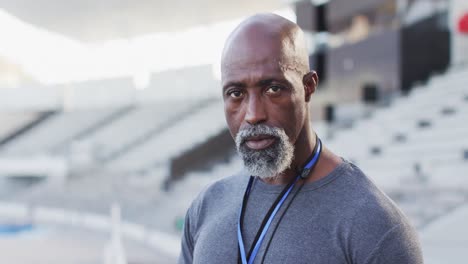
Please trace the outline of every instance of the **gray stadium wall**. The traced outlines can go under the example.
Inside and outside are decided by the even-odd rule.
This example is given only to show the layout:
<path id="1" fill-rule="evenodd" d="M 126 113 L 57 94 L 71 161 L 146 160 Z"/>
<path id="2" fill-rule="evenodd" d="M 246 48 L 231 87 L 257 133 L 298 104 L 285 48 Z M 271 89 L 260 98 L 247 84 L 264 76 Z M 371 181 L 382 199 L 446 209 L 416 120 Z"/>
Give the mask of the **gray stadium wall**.
<path id="1" fill-rule="evenodd" d="M 448 14 L 444 12 L 422 20 L 408 26 L 401 30 L 401 75 L 401 88 L 404 92 L 409 91 L 416 82 L 424 81 L 428 79 L 432 74 L 445 71 L 448 67 L 450 63 L 450 33 L 448 27 Z"/>
<path id="2" fill-rule="evenodd" d="M 316 32 L 317 25 L 316 20 L 317 20 L 316 7 L 311 1 L 306 0 L 302 0 L 302 1 L 295 2 L 294 6 L 295 8 L 296 18 L 296 22 L 303 30 L 308 31 Z"/>
<path id="3" fill-rule="evenodd" d="M 341 95 L 349 99 L 354 99 L 359 100 L 361 97 L 361 87 L 367 83 L 375 83 L 383 94 L 398 91 L 400 88 L 400 39 L 400 32 L 397 30 L 389 30 L 378 34 L 371 35 L 366 39 L 353 44 L 347 44 L 340 47 L 328 50 L 325 61 L 326 75 L 329 86 L 333 87 L 339 91 Z"/>
<path id="4" fill-rule="evenodd" d="M 370 83 L 377 86 L 383 96 L 398 91 L 408 92 L 417 82 L 425 81 L 434 73 L 446 71 L 450 63 L 450 34 L 446 23 L 447 13 L 440 13 L 403 28 L 385 31 L 371 35 L 366 39 L 356 43 L 344 45 L 340 47 L 328 50 L 325 56 L 325 75 L 330 86 L 335 88 L 345 97 L 349 99 L 358 99 L 363 86 Z M 311 67 L 317 59 L 316 55 L 311 55 Z"/>
<path id="5" fill-rule="evenodd" d="M 396 4 L 396 0 L 352 0 L 354 1 L 346 0 L 332 0 L 328 2 L 327 23 L 329 26 L 330 32 L 336 33 L 340 31 L 347 26 L 350 20 L 355 16 L 359 14 L 364 15 L 371 17 L 375 15 L 377 10 L 392 9 L 388 7 L 394 7 Z M 390 12 L 393 13 L 394 9 Z"/>

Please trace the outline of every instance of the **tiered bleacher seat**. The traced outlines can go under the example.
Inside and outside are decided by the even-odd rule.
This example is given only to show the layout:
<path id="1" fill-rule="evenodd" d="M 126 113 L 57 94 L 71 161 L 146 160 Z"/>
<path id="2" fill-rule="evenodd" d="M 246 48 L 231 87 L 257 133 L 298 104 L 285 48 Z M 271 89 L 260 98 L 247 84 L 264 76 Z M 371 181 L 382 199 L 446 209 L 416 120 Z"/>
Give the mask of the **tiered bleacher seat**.
<path id="1" fill-rule="evenodd" d="M 98 151 L 98 158 L 105 161 L 113 158 L 114 155 L 118 155 L 120 151 L 133 144 L 141 138 L 152 136 L 171 124 L 179 120 L 181 115 L 187 115 L 189 111 L 198 106 L 201 102 L 189 102 L 180 100 L 172 102 L 160 102 L 150 105 L 145 105 L 136 107 L 118 119 L 106 126 L 87 135 L 82 139 L 93 145 Z"/>
<path id="2" fill-rule="evenodd" d="M 468 75 L 457 73 L 452 73 L 442 78 L 435 78 L 425 87 L 417 88 L 407 97 L 396 100 L 391 107 L 378 110 L 368 119 L 359 121 L 353 129 L 340 132 L 328 142 L 331 148 L 345 157 L 357 163 L 370 174 L 374 176 L 376 180 L 382 187 L 393 188 L 401 187 L 400 178 L 413 174 L 417 166 L 424 171 L 451 164 L 461 161 L 464 151 L 468 146 L 468 139 L 465 135 L 468 131 L 468 124 L 465 120 L 468 112 L 468 104 L 464 98 L 468 91 L 466 84 L 468 80 Z"/>
<path id="3" fill-rule="evenodd" d="M 8 113 L 0 113 L 0 140 L 4 139 L 5 137 L 9 136 L 17 130 L 32 122 L 37 119 L 40 115 L 39 113 L 29 112 L 12 112 Z"/>
<path id="4" fill-rule="evenodd" d="M 332 150 L 357 163 L 366 174 L 370 177 L 394 199 L 417 227 L 422 228 L 466 201 L 468 185 L 468 161 L 466 157 L 468 146 L 468 124 L 467 120 L 468 112 L 468 102 L 466 98 L 468 94 L 468 71 L 450 72 L 442 76 L 433 78 L 428 84 L 414 89 L 409 95 L 395 100 L 390 107 L 377 110 L 367 119 L 359 121 L 353 128 L 341 131 L 327 142 Z"/>
<path id="5" fill-rule="evenodd" d="M 77 110 L 58 113 L 38 125 L 33 129 L 9 142 L 0 150 L 2 155 L 23 155 L 42 154 L 50 152 L 56 149 L 60 149 L 61 146 L 68 144 L 77 136 L 115 114 L 115 113 L 121 109 L 95 109 L 91 110 Z"/>
<path id="6" fill-rule="evenodd" d="M 161 166 L 166 166 L 169 159 L 175 155 L 180 153 L 198 144 L 203 142 L 210 137 L 218 134 L 221 130 L 226 128 L 223 109 L 223 104 L 221 100 L 216 100 L 188 113 L 166 129 L 148 139 L 141 144 L 113 160 L 106 165 L 109 169 L 124 170 L 136 170 Z"/>

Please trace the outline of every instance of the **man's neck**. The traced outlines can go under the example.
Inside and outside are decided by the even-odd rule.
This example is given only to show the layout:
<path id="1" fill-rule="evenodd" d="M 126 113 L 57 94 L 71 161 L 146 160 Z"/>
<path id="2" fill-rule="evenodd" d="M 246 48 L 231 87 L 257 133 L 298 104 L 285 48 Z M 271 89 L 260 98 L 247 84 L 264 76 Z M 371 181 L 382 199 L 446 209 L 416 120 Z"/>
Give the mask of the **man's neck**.
<path id="1" fill-rule="evenodd" d="M 294 155 L 294 159 L 291 164 L 290 168 L 281 173 L 270 178 L 265 178 L 261 180 L 266 183 L 274 185 L 283 185 L 289 183 L 292 179 L 296 177 L 300 171 L 302 171 L 305 162 L 309 159 L 312 154 L 316 144 L 317 144 L 315 131 L 314 133 L 311 128 L 309 129 L 304 129 L 301 133 L 296 141 Z"/>
<path id="2" fill-rule="evenodd" d="M 326 148 L 327 147 L 322 146 L 322 152 L 315 168 L 310 173 L 306 179 L 300 179 L 299 182 L 308 183 L 316 181 L 321 179 L 325 177 L 333 171 L 337 166 L 343 162 L 343 159 L 336 155 Z M 288 183 L 295 177 L 298 175 L 298 171 L 288 170 L 274 178 L 262 179 L 265 183 L 275 185 L 284 185 Z"/>

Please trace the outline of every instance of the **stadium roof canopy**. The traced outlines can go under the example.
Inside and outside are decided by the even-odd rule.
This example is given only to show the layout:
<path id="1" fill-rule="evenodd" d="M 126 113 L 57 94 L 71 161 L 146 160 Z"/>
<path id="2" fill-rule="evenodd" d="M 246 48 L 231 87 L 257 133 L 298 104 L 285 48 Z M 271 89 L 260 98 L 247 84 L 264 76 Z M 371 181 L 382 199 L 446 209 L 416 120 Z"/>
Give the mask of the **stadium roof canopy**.
<path id="1" fill-rule="evenodd" d="M 61 34 L 73 39 L 86 42 L 102 41 L 112 39 L 129 38 L 148 33 L 180 31 L 190 27 L 199 26 L 246 16 L 251 13 L 278 10 L 287 5 L 287 1 L 281 0 L 239 0 L 235 1 L 227 0 L 102 0 L 40 0 L 36 1 L 26 0 L 0 0 L 0 8 L 24 21 L 53 32 Z"/>

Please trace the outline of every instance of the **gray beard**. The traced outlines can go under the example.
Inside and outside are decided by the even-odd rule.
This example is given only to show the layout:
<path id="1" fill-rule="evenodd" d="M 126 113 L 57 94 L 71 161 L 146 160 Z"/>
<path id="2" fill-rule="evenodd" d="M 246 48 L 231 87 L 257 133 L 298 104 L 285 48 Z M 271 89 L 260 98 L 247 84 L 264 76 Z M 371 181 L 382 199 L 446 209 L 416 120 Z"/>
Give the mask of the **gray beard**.
<path id="1" fill-rule="evenodd" d="M 263 179 L 273 179 L 290 167 L 294 156 L 294 146 L 290 143 L 289 139 L 284 130 L 276 127 L 271 127 L 261 124 L 259 125 L 251 126 L 238 132 L 236 136 L 236 144 L 237 150 L 243 161 L 245 167 L 250 174 L 254 176 L 257 176 Z M 268 135 L 276 138 L 275 142 L 270 146 L 261 150 L 254 150 L 247 147 L 245 141 L 247 137 L 256 136 L 260 135 Z"/>

